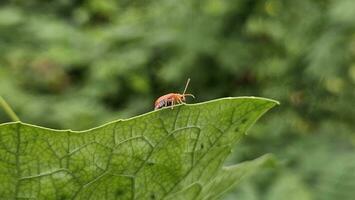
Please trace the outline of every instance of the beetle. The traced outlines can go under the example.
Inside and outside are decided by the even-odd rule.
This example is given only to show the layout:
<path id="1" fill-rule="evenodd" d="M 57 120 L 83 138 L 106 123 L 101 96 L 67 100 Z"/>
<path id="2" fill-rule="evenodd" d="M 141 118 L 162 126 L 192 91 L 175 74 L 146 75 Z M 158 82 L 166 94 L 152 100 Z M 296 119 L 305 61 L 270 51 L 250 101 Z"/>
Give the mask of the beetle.
<path id="1" fill-rule="evenodd" d="M 195 96 L 191 94 L 185 94 L 186 91 L 190 81 L 190 78 L 189 78 L 186 83 L 185 88 L 182 94 L 178 93 L 170 93 L 162 96 L 158 98 L 155 102 L 155 110 L 165 107 L 171 106 L 172 110 L 174 106 L 174 105 L 181 104 L 185 102 L 186 100 L 185 96 L 190 96 L 194 98 L 195 98 Z"/>

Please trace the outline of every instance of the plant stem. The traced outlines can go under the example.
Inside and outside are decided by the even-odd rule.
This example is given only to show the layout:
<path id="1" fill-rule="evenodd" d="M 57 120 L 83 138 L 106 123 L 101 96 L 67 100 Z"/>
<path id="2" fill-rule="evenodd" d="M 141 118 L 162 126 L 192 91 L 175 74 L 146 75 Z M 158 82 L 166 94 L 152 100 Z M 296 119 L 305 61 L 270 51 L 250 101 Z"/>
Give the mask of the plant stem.
<path id="1" fill-rule="evenodd" d="M 11 120 L 17 122 L 15 121 L 20 121 L 19 117 L 16 114 L 8 103 L 4 100 L 2 96 L 0 96 L 0 105 L 4 110 L 8 116 L 9 116 Z"/>

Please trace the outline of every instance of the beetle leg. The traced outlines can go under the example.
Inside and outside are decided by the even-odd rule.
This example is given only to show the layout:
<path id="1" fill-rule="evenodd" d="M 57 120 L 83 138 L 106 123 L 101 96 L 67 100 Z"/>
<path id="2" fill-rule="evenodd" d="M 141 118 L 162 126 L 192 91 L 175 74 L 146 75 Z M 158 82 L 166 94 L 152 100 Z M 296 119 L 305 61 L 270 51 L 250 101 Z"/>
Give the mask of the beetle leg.
<path id="1" fill-rule="evenodd" d="M 173 109 L 174 105 L 174 100 L 172 100 L 171 105 L 171 109 Z"/>
<path id="2" fill-rule="evenodd" d="M 178 100 L 180 104 L 184 104 L 183 100 L 180 98 Z"/>

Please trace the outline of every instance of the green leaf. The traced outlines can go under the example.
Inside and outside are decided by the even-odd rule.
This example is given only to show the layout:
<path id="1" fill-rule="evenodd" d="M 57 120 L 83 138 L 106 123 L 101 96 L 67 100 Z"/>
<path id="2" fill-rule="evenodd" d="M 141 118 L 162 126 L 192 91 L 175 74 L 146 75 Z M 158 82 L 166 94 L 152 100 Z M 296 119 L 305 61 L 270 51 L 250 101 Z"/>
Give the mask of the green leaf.
<path id="1" fill-rule="evenodd" d="M 278 102 L 266 99 L 251 97 L 241 97 L 239 98 L 225 98 L 197 104 L 176 106 L 174 109 L 166 108 L 129 119 L 115 121 L 99 127 L 85 131 L 55 130 L 17 122 L 0 125 L 0 199 L 140 199 L 173 199 L 174 195 L 179 199 L 213 199 L 224 192 L 223 187 L 227 188 L 237 182 L 247 170 L 243 167 L 238 166 L 227 168 L 222 167 L 224 161 L 230 152 L 232 147 L 258 118 Z M 257 165 L 257 160 L 249 163 Z"/>
<path id="2" fill-rule="evenodd" d="M 235 165 L 222 168 L 219 172 L 215 179 L 208 184 L 204 189 L 202 196 L 206 199 L 216 199 L 222 194 L 229 189 L 238 183 L 244 177 L 251 173 L 256 171 L 261 167 L 269 165 L 275 165 L 275 160 L 272 155 L 265 155 L 257 159 L 251 161 L 247 161 L 240 164 Z"/>
<path id="3" fill-rule="evenodd" d="M 187 188 L 180 191 L 172 194 L 167 197 L 166 196 L 166 200 L 181 200 L 192 199 L 196 199 L 200 193 L 202 188 L 202 185 L 198 183 L 193 183 L 193 184 L 187 187 Z"/>

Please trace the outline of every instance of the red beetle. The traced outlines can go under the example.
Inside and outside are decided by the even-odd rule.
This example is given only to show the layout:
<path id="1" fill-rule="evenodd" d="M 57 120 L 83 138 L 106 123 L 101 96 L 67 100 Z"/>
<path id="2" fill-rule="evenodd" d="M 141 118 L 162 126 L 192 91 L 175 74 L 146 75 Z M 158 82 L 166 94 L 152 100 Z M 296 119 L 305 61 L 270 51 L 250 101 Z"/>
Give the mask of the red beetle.
<path id="1" fill-rule="evenodd" d="M 162 96 L 158 98 L 155 102 L 155 110 L 165 107 L 171 106 L 172 109 L 176 104 L 181 104 L 185 102 L 186 101 L 185 97 L 188 96 L 195 98 L 194 95 L 190 94 L 185 94 L 186 91 L 190 81 L 190 77 L 187 81 L 183 94 L 175 93 L 170 93 Z"/>

